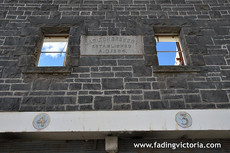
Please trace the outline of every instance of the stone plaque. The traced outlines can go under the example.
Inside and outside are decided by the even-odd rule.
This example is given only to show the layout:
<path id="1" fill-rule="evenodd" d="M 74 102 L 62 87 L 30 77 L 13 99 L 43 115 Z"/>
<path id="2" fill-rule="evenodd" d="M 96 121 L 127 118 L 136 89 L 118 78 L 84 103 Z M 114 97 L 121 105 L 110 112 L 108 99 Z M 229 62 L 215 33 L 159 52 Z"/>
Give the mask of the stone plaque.
<path id="1" fill-rule="evenodd" d="M 81 44 L 80 42 L 81 55 L 142 55 L 143 53 L 144 47 L 143 40 L 142 36 L 81 36 Z"/>
<path id="2" fill-rule="evenodd" d="M 182 127 L 183 128 L 187 128 L 191 126 L 192 124 L 192 117 L 186 112 L 178 112 L 175 117 L 175 119 L 178 125 Z"/>

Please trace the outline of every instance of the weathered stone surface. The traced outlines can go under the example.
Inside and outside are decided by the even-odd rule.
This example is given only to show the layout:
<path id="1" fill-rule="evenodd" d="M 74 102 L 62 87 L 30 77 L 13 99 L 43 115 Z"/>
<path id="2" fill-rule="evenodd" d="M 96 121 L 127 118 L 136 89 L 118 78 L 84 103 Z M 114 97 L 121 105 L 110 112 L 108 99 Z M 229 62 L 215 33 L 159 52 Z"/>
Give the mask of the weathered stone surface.
<path id="1" fill-rule="evenodd" d="M 151 89 L 151 84 L 149 83 L 126 83 L 126 84 L 125 88 L 128 89 Z"/>
<path id="2" fill-rule="evenodd" d="M 144 99 L 147 100 L 153 100 L 160 99 L 160 93 L 157 91 L 148 91 L 144 92 Z"/>
<path id="3" fill-rule="evenodd" d="M 184 98 L 185 98 L 185 102 L 188 103 L 200 103 L 201 101 L 200 95 L 185 95 Z"/>
<path id="4" fill-rule="evenodd" d="M 50 88 L 51 80 L 50 79 L 40 78 L 38 79 L 37 79 L 34 81 L 32 89 L 35 90 L 48 90 Z"/>
<path id="5" fill-rule="evenodd" d="M 108 77 L 108 79 L 104 78 L 103 80 L 102 78 L 102 88 L 105 89 L 123 89 L 123 79 L 118 78 L 114 79 L 114 78 L 109 79 Z"/>
<path id="6" fill-rule="evenodd" d="M 22 101 L 22 104 L 27 105 L 42 105 L 46 104 L 46 97 L 24 97 Z"/>
<path id="7" fill-rule="evenodd" d="M 79 96 L 78 99 L 78 103 L 81 104 L 92 103 L 93 100 L 93 96 Z"/>
<path id="8" fill-rule="evenodd" d="M 21 99 L 19 98 L 12 98 L 7 97 L 3 98 L 0 98 L 0 111 L 19 111 L 20 103 Z"/>
<path id="9" fill-rule="evenodd" d="M 133 102 L 132 105 L 132 109 L 135 110 L 146 110 L 150 109 L 149 103 L 147 102 Z"/>
<path id="10" fill-rule="evenodd" d="M 112 108 L 112 98 L 111 97 L 101 96 L 96 96 L 94 102 L 94 108 L 97 110 L 111 110 Z"/>
<path id="11" fill-rule="evenodd" d="M 213 102 L 217 103 L 222 102 L 229 102 L 229 100 L 227 94 L 225 90 L 201 90 L 200 93 L 201 91 L 201 96 L 203 101 L 208 103 Z"/>
<path id="12" fill-rule="evenodd" d="M 70 90 L 80 90 L 82 88 L 82 84 L 78 83 L 71 83 L 69 87 Z"/>
<path id="13" fill-rule="evenodd" d="M 130 100 L 129 96 L 114 96 L 114 103 L 119 103 L 117 104 L 122 103 L 129 103 L 130 101 Z"/>
<path id="14" fill-rule="evenodd" d="M 185 88 L 186 90 L 187 86 L 187 82 L 186 78 L 179 77 L 177 78 L 168 78 L 167 81 L 167 87 L 170 88 L 178 88 L 176 89 L 181 88 Z"/>
<path id="15" fill-rule="evenodd" d="M 101 85 L 99 84 L 83 84 L 83 90 L 100 90 L 101 89 Z"/>
<path id="16" fill-rule="evenodd" d="M 74 97 L 48 97 L 47 100 L 47 105 L 55 105 L 70 104 L 76 104 L 76 98 Z"/>

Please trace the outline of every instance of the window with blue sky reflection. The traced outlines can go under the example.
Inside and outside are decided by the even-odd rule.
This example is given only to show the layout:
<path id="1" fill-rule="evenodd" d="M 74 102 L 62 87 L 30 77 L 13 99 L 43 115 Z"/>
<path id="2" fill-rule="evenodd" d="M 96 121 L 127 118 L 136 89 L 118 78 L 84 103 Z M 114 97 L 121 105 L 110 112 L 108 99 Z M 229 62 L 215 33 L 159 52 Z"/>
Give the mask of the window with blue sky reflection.
<path id="1" fill-rule="evenodd" d="M 156 41 L 157 39 L 156 45 L 158 60 L 160 66 L 166 66 L 181 65 L 185 65 L 184 59 L 183 56 L 183 52 L 181 49 L 179 42 L 179 37 L 177 36 L 156 36 Z"/>
<path id="2" fill-rule="evenodd" d="M 65 66 L 65 57 L 67 49 L 68 43 L 68 38 L 66 37 L 48 37 L 44 39 L 43 45 L 41 51 L 40 57 L 39 60 L 38 67 L 52 67 L 61 66 Z"/>

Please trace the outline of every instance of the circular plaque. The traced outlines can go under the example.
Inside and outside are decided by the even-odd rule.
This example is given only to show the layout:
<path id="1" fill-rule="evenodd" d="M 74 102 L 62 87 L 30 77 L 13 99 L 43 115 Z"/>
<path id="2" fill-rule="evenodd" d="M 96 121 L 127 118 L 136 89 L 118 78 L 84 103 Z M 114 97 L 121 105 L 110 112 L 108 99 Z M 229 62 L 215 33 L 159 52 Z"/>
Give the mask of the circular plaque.
<path id="1" fill-rule="evenodd" d="M 182 127 L 183 128 L 187 128 L 191 126 L 192 124 L 192 117 L 186 112 L 178 112 L 175 117 L 175 119 L 178 125 Z"/>
<path id="2" fill-rule="evenodd" d="M 33 121 L 33 125 L 35 129 L 41 130 L 47 127 L 48 126 L 50 122 L 50 118 L 48 114 L 44 113 L 41 113 L 39 114 L 35 117 Z"/>

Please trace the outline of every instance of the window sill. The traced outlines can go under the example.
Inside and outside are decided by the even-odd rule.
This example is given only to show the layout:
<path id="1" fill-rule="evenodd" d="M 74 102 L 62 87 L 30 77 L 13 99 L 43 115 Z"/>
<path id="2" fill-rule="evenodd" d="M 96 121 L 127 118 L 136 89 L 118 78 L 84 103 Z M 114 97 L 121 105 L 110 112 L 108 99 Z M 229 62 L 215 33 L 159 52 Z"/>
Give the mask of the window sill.
<path id="1" fill-rule="evenodd" d="M 24 71 L 23 70 L 23 74 L 69 74 L 71 73 L 70 68 L 66 67 L 33 67 L 35 68 L 30 68 Z"/>
<path id="2" fill-rule="evenodd" d="M 201 70 L 191 66 L 158 66 L 153 68 L 153 73 L 183 73 L 196 72 L 200 72 Z"/>

